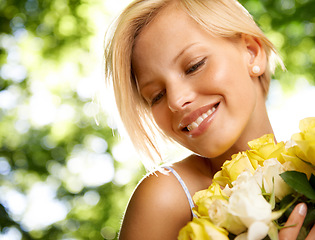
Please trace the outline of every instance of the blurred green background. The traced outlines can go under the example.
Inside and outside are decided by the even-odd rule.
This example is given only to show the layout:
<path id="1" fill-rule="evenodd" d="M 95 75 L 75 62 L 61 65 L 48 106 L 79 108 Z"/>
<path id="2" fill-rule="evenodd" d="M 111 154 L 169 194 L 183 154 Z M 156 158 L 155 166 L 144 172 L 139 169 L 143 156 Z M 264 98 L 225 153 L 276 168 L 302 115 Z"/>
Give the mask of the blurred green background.
<path id="1" fill-rule="evenodd" d="M 0 0 L 0 239 L 116 239 L 123 213 L 132 191 L 145 172 L 128 141 L 120 141 L 117 130 L 117 125 L 110 116 L 115 111 L 108 91 L 104 88 L 103 66 L 104 62 L 102 57 L 104 33 L 113 18 L 129 1 L 124 0 Z M 289 71 L 277 71 L 272 84 L 285 95 L 290 95 L 301 83 L 309 89 L 315 82 L 315 33 L 314 0 L 251 0 L 242 2 L 279 50 Z M 271 92 L 270 102 L 277 99 L 277 92 Z M 299 108 L 309 108 L 314 104 L 306 102 Z"/>

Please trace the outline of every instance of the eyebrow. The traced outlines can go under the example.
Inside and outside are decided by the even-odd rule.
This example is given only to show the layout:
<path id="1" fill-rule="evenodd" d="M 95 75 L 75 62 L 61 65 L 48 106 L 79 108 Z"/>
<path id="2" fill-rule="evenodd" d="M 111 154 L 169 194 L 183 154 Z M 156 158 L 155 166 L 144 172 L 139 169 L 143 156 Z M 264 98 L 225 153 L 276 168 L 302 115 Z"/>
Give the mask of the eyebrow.
<path id="1" fill-rule="evenodd" d="M 196 43 L 193 43 L 183 48 L 181 52 L 179 52 L 179 54 L 175 56 L 174 60 L 173 58 L 173 62 L 174 64 L 177 60 L 178 61 L 179 58 L 188 50 L 195 45 L 199 44 L 197 43 L 199 42 L 194 42 Z"/>
<path id="2" fill-rule="evenodd" d="M 152 80 L 150 80 L 144 83 L 144 84 L 140 86 L 139 84 L 138 87 L 138 91 L 142 96 L 142 93 L 143 89 L 152 84 L 153 83 L 155 82 Z"/>
<path id="3" fill-rule="evenodd" d="M 137 83 L 138 87 L 138 91 L 141 93 L 142 90 L 146 87 L 154 82 L 153 80 L 149 80 L 144 83 L 145 84 L 140 85 L 138 81 Z"/>
<path id="4" fill-rule="evenodd" d="M 195 42 L 190 44 L 189 45 L 184 47 L 175 57 L 172 62 L 175 63 L 176 63 L 181 56 L 188 50 L 195 45 L 199 44 L 197 43 L 199 42 Z M 149 85 L 153 82 L 155 81 L 151 80 L 148 80 L 148 81 L 144 83 L 144 84 L 140 86 L 140 84 L 138 85 L 140 93 L 142 89 Z"/>

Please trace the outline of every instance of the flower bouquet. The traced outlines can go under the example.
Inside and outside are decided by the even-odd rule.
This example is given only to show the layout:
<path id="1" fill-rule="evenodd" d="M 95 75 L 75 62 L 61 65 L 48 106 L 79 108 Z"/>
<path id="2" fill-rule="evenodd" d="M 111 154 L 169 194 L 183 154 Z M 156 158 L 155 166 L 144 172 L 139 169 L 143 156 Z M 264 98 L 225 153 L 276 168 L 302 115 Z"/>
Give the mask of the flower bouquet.
<path id="1" fill-rule="evenodd" d="M 208 189 L 197 192 L 193 198 L 196 206 L 194 211 L 198 217 L 194 219 L 179 231 L 178 240 L 196 239 L 200 240 L 243 239 L 253 240 L 266 239 L 278 240 L 278 231 L 282 228 L 295 205 L 304 201 L 308 206 L 308 211 L 298 239 L 304 239 L 315 222 L 315 118 L 306 118 L 299 123 L 301 132 L 293 135 L 290 141 L 275 143 L 273 134 L 269 134 L 248 143 L 250 150 L 233 155 L 231 160 L 224 162 L 222 170 L 216 173 L 212 183 Z"/>

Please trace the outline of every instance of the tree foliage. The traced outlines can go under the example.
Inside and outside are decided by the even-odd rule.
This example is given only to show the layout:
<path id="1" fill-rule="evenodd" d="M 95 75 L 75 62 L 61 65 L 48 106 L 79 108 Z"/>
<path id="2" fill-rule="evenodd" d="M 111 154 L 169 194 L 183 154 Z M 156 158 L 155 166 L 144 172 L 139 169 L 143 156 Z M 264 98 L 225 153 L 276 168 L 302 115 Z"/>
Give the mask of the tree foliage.
<path id="1" fill-rule="evenodd" d="M 138 180 L 144 173 L 144 169 L 136 164 L 132 165 L 119 159 L 115 154 L 115 149 L 118 145 L 117 130 L 108 126 L 107 116 L 102 116 L 100 125 L 96 124 L 93 113 L 97 112 L 98 108 L 93 102 L 91 86 L 95 85 L 94 77 L 95 66 L 101 66 L 101 58 L 91 58 L 91 49 L 95 43 L 92 38 L 100 30 L 91 17 L 100 14 L 106 19 L 110 18 L 103 1 L 74 0 L 1 0 L 0 5 L 0 177 L 0 232 L 17 236 L 12 239 L 116 239 L 121 218 L 129 197 Z M 315 80 L 315 50 L 314 39 L 315 33 L 314 0 L 251 0 L 242 2 L 279 50 L 287 67 L 288 72 L 277 71 L 275 78 L 279 80 L 285 88 L 289 89 L 296 79 L 303 78 L 314 84 Z M 99 52 L 103 52 L 101 43 L 97 43 Z M 98 25 L 104 19 L 97 19 Z"/>
<path id="2" fill-rule="evenodd" d="M 127 174 L 133 175 L 129 183 L 120 183 L 117 173 L 126 171 L 127 166 L 122 162 L 113 159 L 113 149 L 118 139 L 113 135 L 117 131 L 107 126 L 107 118 L 103 116 L 101 125 L 96 124 L 93 114 L 98 106 L 92 102 L 93 95 L 92 86 L 96 83 L 90 75 L 94 68 L 93 63 L 98 60 L 90 56 L 93 36 L 97 30 L 91 19 L 91 15 L 100 13 L 95 9 L 103 7 L 102 1 L 26 0 L 6 0 L 0 2 L 0 61 L 1 65 L 0 82 L 0 231 L 8 235 L 12 234 L 22 239 L 115 239 L 128 198 L 138 179 L 145 172 L 138 166 L 128 169 Z M 102 52 L 101 42 L 98 48 Z M 107 14 L 104 8 L 103 15 Z"/>
<path id="3" fill-rule="evenodd" d="M 256 0 L 246 1 L 242 0 L 241 2 L 249 11 L 253 15 L 255 20 L 275 45 L 283 59 L 286 67 L 288 71 L 284 72 L 280 71 L 276 72 L 275 78 L 280 81 L 283 87 L 287 90 L 291 90 L 296 80 L 302 78 L 306 79 L 309 83 L 314 84 L 315 82 L 315 71 L 314 67 L 315 59 L 315 18 L 313 12 L 315 6 L 315 2 L 312 0 L 290 0 L 286 1 L 278 0 Z"/>

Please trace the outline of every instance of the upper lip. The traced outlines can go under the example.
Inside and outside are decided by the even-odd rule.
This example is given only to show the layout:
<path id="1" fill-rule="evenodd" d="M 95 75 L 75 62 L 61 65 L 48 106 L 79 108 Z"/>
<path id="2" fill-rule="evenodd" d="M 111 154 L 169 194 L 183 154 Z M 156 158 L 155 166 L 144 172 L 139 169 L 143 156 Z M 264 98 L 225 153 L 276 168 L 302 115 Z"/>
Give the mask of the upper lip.
<path id="1" fill-rule="evenodd" d="M 202 114 L 207 112 L 208 110 L 213 108 L 215 106 L 219 104 L 219 102 L 215 102 L 217 103 L 210 104 L 202 107 L 192 112 L 187 116 L 183 118 L 179 125 L 179 129 L 182 130 L 184 129 L 190 124 L 197 120 Z"/>

